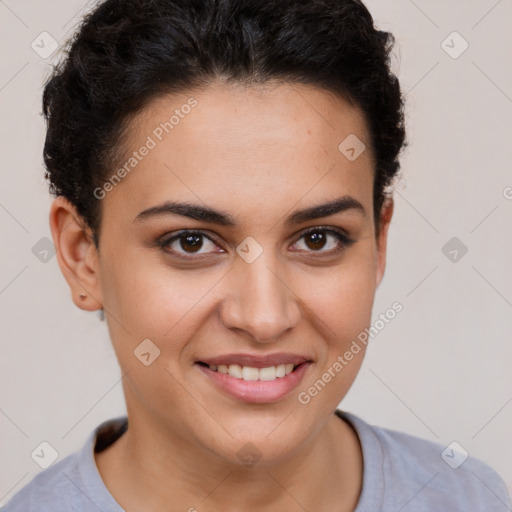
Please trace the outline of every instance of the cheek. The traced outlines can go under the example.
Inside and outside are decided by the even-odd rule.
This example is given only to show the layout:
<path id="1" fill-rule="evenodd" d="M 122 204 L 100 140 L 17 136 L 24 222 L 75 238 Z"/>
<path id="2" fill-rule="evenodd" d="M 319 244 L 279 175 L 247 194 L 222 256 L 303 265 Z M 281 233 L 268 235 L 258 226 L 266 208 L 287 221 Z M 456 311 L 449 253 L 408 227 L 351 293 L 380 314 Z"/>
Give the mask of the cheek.
<path id="1" fill-rule="evenodd" d="M 357 250 L 352 251 L 339 266 L 332 267 L 314 275 L 305 275 L 297 276 L 296 283 L 301 283 L 297 290 L 297 294 L 303 298 L 305 304 L 314 311 L 320 325 L 324 324 L 322 331 L 331 345 L 342 346 L 349 342 L 368 326 L 371 320 L 371 312 L 375 295 L 376 259 L 371 241 L 361 243 Z"/>
<path id="2" fill-rule="evenodd" d="M 204 307 L 208 302 L 208 295 L 225 270 L 220 272 L 208 271 L 201 273 L 176 269 L 139 252 L 114 260 L 105 258 L 102 273 L 102 284 L 105 309 L 112 342 L 124 370 L 129 370 L 134 364 L 133 351 L 145 339 L 151 339 L 161 351 L 171 362 L 179 357 L 188 340 L 193 337 L 195 332 L 201 324 L 201 316 L 205 315 Z"/>
<path id="3" fill-rule="evenodd" d="M 373 263 L 362 260 L 351 268 L 348 272 L 344 273 L 338 279 L 334 279 L 334 285 L 335 289 L 331 289 L 331 305 L 330 309 L 336 332 L 342 333 L 341 337 L 345 340 L 347 336 L 350 337 L 356 336 L 359 332 L 367 326 L 371 319 L 371 312 L 373 304 L 375 291 L 375 267 Z"/>
<path id="4" fill-rule="evenodd" d="M 175 268 L 141 250 L 137 251 L 126 249 L 118 252 L 124 256 L 116 259 L 105 254 L 101 269 L 104 304 L 112 340 L 120 361 L 125 370 L 134 365 L 133 350 L 145 339 L 151 339 L 161 350 L 169 362 L 178 360 L 187 350 L 187 343 L 201 327 L 222 299 L 222 277 L 226 272 L 226 268 L 215 270 L 215 267 L 189 271 Z M 374 242 L 369 238 L 360 241 L 350 250 L 339 264 L 323 268 L 307 269 L 295 266 L 285 278 L 294 292 L 288 299 L 304 303 L 303 315 L 314 312 L 309 321 L 335 351 L 339 352 L 370 323 L 375 289 L 376 260 Z"/>
<path id="5" fill-rule="evenodd" d="M 125 251 L 123 258 L 105 258 L 104 269 L 102 269 L 102 285 L 104 289 L 105 305 L 114 314 L 125 323 L 128 330 L 138 336 L 158 333 L 160 336 L 166 331 L 172 328 L 173 324 L 189 310 L 200 297 L 202 286 L 201 281 L 188 272 L 176 270 L 146 250 L 135 251 Z"/>

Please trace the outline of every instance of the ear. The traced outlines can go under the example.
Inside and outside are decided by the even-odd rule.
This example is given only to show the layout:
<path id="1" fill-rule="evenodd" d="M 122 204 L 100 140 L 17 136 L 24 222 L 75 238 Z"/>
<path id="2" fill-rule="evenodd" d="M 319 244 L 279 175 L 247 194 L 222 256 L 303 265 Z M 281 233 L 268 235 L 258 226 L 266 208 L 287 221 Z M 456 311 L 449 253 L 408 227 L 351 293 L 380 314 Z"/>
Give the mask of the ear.
<path id="1" fill-rule="evenodd" d="M 92 239 L 92 231 L 86 225 L 84 221 L 78 214 L 74 206 L 63 196 L 58 196 L 53 201 L 50 208 L 49 221 L 59 266 L 70 288 L 74 303 L 81 309 L 91 311 L 101 309 L 103 300 L 101 291 L 99 275 L 99 256 Z"/>
<path id="2" fill-rule="evenodd" d="M 388 230 L 392 216 L 394 207 L 394 202 L 392 197 L 386 197 L 382 206 L 380 216 L 380 227 L 377 239 L 377 261 L 376 286 L 378 287 L 384 275 L 386 264 L 387 240 L 388 234 Z"/>

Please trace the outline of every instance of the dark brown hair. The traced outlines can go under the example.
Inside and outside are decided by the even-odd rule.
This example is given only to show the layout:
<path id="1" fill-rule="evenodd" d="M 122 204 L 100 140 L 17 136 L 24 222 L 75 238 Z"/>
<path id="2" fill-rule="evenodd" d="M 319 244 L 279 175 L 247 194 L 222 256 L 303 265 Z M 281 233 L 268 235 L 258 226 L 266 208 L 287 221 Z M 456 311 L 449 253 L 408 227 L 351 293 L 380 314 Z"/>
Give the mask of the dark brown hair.
<path id="1" fill-rule="evenodd" d="M 160 95 L 202 87 L 219 78 L 247 84 L 276 80 L 313 85 L 342 96 L 363 110 L 370 133 L 373 154 L 376 162 L 373 197 L 376 228 L 386 189 L 399 169 L 398 155 L 405 142 L 403 102 L 397 77 L 390 71 L 390 54 L 394 41 L 393 34 L 375 29 L 372 17 L 366 7 L 357 0 L 105 0 L 85 17 L 67 46 L 64 58 L 54 68 L 44 87 L 43 111 L 47 124 L 44 158 L 51 194 L 66 196 L 92 231 L 94 242 L 98 246 L 101 217 L 101 202 L 93 193 L 111 174 L 123 141 L 123 134 L 131 117 Z"/>

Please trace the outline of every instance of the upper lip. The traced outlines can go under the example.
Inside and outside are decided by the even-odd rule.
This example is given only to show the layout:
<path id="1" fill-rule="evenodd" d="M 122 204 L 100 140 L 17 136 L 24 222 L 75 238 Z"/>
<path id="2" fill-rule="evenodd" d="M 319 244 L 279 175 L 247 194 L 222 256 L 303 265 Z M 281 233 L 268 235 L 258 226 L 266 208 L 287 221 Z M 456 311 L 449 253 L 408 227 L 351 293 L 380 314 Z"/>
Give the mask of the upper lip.
<path id="1" fill-rule="evenodd" d="M 258 368 L 264 368 L 272 366 L 277 366 L 283 364 L 291 364 L 298 365 L 310 361 L 310 359 L 300 355 L 289 353 L 279 353 L 264 355 L 259 355 L 243 354 L 227 354 L 199 360 L 196 362 L 201 362 L 210 365 L 224 365 L 228 366 L 233 364 L 237 364 L 241 366 L 246 366 Z"/>

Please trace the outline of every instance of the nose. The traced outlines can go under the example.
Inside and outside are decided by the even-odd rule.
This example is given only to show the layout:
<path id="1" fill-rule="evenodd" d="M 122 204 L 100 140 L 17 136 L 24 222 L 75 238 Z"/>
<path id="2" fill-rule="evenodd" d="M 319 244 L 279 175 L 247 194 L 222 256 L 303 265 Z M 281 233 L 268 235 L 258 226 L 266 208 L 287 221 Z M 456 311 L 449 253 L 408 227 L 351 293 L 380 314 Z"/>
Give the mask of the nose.
<path id="1" fill-rule="evenodd" d="M 241 259 L 237 263 L 238 268 L 232 272 L 227 284 L 228 296 L 224 299 L 221 311 L 221 319 L 226 328 L 243 332 L 256 342 L 267 343 L 275 341 L 298 324 L 300 317 L 300 310 L 296 296 L 273 258 L 266 258 L 264 253 L 250 264 Z"/>

